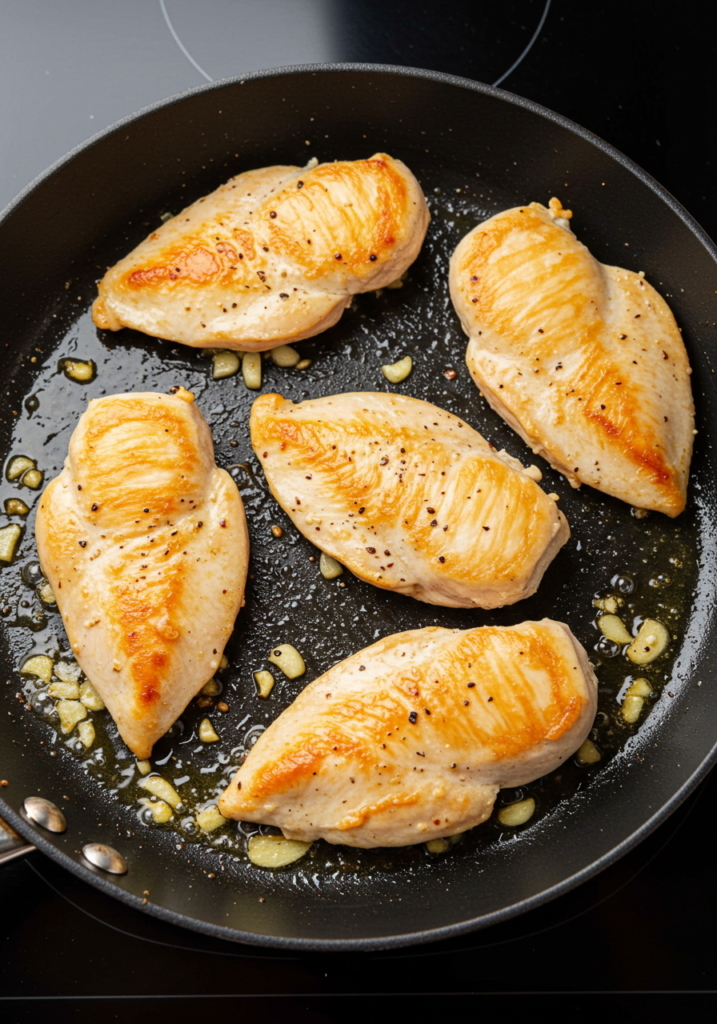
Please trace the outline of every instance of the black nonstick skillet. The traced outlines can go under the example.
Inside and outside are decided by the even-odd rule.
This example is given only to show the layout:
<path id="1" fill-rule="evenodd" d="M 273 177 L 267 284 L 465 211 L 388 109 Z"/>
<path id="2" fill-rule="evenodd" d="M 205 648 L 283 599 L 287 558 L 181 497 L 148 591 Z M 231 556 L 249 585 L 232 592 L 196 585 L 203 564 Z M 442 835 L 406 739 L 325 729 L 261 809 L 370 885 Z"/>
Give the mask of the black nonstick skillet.
<path id="1" fill-rule="evenodd" d="M 43 603 L 32 529 L 39 492 L 2 477 L 0 504 L 18 496 L 32 508 L 27 516 L 1 515 L 0 526 L 18 522 L 24 530 L 14 562 L 1 568 L 0 814 L 27 840 L 78 876 L 131 905 L 178 924 L 235 941 L 305 949 L 378 948 L 426 941 L 486 926 L 536 906 L 593 875 L 635 845 L 673 811 L 708 771 L 717 756 L 715 577 L 717 562 L 714 420 L 717 307 L 717 249 L 670 195 L 623 155 L 565 119 L 503 91 L 451 76 L 386 66 L 324 65 L 274 70 L 190 91 L 127 119 L 69 155 L 20 195 L 0 221 L 3 381 L 0 441 L 6 468 L 18 453 L 33 458 L 48 480 L 60 470 L 72 431 L 89 398 L 130 390 L 165 390 L 180 384 L 192 390 L 212 429 L 218 463 L 232 471 L 246 504 L 252 548 L 250 587 L 219 678 L 224 692 L 204 709 L 193 704 L 156 748 L 153 763 L 177 787 L 185 804 L 166 825 L 154 824 L 139 801 L 138 770 L 105 712 L 92 714 L 98 738 L 90 749 L 63 735 L 43 688 L 18 670 L 30 654 L 68 655 L 68 645 L 57 610 Z M 97 332 L 88 315 L 103 270 L 170 215 L 241 170 L 268 165 L 365 157 L 382 150 L 405 161 L 420 180 L 433 214 L 426 245 L 401 288 L 359 297 L 336 328 L 297 346 L 310 367 L 284 370 L 264 360 L 262 391 L 277 391 L 295 401 L 352 390 L 397 390 L 432 402 L 461 416 L 497 446 L 530 463 L 532 454 L 481 399 L 464 366 L 465 340 L 447 294 L 448 257 L 461 237 L 481 219 L 508 206 L 557 197 L 574 212 L 573 229 L 601 261 L 643 271 L 674 309 L 691 358 L 698 428 L 687 512 L 674 521 L 654 514 L 640 519 L 626 505 L 586 488 L 576 491 L 543 464 L 545 490 L 557 492 L 573 533 L 532 599 L 494 613 L 452 611 L 377 591 L 349 575 L 328 582 L 318 572 L 318 553 L 292 526 L 272 499 L 248 442 L 248 415 L 254 396 L 238 376 L 214 382 L 206 354 L 129 332 Z M 522 790 L 502 793 L 498 806 L 533 796 L 537 812 L 520 828 L 504 827 L 496 815 L 441 854 L 419 846 L 401 850 L 357 851 L 316 843 L 304 859 L 275 873 L 256 868 L 246 858 L 246 842 L 255 827 L 230 823 L 207 836 L 196 828 L 194 814 L 213 799 L 266 725 L 314 678 L 347 655 L 392 632 L 434 624 L 462 628 L 547 616 L 566 621 L 589 651 L 599 682 L 599 712 L 592 738 L 602 759 L 591 765 L 572 762 Z M 649 615 L 666 623 L 672 638 L 667 653 L 642 671 L 654 689 L 637 724 L 625 724 L 620 704 L 636 668 L 597 630 L 595 602 L 613 597 L 630 627 Z M 269 700 L 258 698 L 252 674 L 277 642 L 293 643 L 304 655 L 308 674 L 297 681 L 279 680 Z M 33 824 L 22 808 L 31 795 L 52 800 L 65 814 L 67 830 L 55 834 Z M 123 857 L 129 870 L 117 876 L 90 865 L 81 851 L 87 843 L 107 843 Z M 400 385 L 388 385 L 380 366 L 411 354 L 413 373 Z M 63 371 L 66 357 L 95 361 L 95 378 L 80 385 Z M 210 717 L 221 739 L 210 746 L 197 741 L 201 718 Z"/>

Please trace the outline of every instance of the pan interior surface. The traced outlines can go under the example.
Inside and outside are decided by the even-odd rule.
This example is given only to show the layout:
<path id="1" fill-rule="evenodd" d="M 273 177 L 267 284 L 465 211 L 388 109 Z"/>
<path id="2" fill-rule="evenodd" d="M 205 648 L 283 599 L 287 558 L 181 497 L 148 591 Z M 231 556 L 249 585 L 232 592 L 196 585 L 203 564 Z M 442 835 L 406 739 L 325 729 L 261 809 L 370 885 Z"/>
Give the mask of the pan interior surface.
<path id="1" fill-rule="evenodd" d="M 714 248 L 669 198 L 626 160 L 558 118 L 497 91 L 438 76 L 376 68 L 326 68 L 277 73 L 194 92 L 124 123 L 58 166 L 7 213 L 0 229 L 4 252 L 12 254 L 5 277 L 5 400 L 0 432 L 5 468 L 16 454 L 32 457 L 48 482 L 62 467 L 71 433 L 89 398 L 131 390 L 191 389 L 213 433 L 217 463 L 231 471 L 245 503 L 252 549 L 247 599 L 227 649 L 228 667 L 216 674 L 222 690 L 201 707 L 195 701 L 155 749 L 151 766 L 176 786 L 184 804 L 165 825 L 155 823 L 138 787 L 139 771 L 106 712 L 92 713 L 98 739 L 87 751 L 74 735 L 64 736 L 43 685 L 18 671 L 29 655 L 71 656 L 59 613 L 41 601 L 33 522 L 39 494 L 2 476 L 0 504 L 19 496 L 32 508 L 27 518 L 2 517 L 23 527 L 18 556 L 0 575 L 7 714 L 0 720 L 3 814 L 61 863 L 115 895 L 186 926 L 242 941 L 299 947 L 375 947 L 421 941 L 485 925 L 545 900 L 606 864 L 667 815 L 711 765 L 717 720 L 713 690 L 716 487 L 712 435 L 714 325 L 717 321 Z M 461 417 L 496 446 L 530 465 L 533 455 L 481 398 L 464 365 L 466 342 L 448 295 L 448 260 L 459 239 L 479 221 L 509 206 L 557 197 L 574 212 L 572 228 L 602 262 L 641 271 L 668 300 L 681 327 L 692 365 L 698 434 L 686 512 L 673 521 L 657 514 L 638 519 L 628 506 L 586 487 L 576 491 L 538 459 L 546 492 L 556 492 L 573 534 L 531 599 L 499 611 L 473 612 L 434 607 L 364 585 L 348 573 L 330 582 L 319 574 L 317 550 L 297 532 L 270 494 L 249 442 L 248 417 L 256 393 L 245 389 L 241 375 L 214 381 L 209 355 L 126 330 L 115 334 L 96 330 L 88 313 L 102 272 L 170 215 L 240 171 L 272 164 L 368 157 L 379 150 L 401 159 L 418 175 L 433 217 L 424 248 L 401 288 L 359 296 L 335 328 L 295 347 L 312 363 L 306 370 L 283 369 L 264 358 L 262 392 L 276 391 L 295 402 L 347 391 L 394 391 L 429 401 Z M 391 633 L 431 625 L 454 627 L 514 623 L 547 616 L 566 622 L 591 656 L 599 682 L 599 712 L 592 738 L 602 758 L 593 765 L 572 762 L 519 791 L 503 791 L 496 808 L 531 795 L 537 812 L 518 829 L 501 826 L 497 814 L 442 853 L 424 846 L 368 852 L 316 842 L 304 859 L 276 872 L 257 869 L 246 858 L 247 839 L 259 828 L 231 822 L 208 834 L 197 828 L 195 813 L 212 804 L 264 728 L 315 678 L 343 658 Z M 639 671 L 600 637 L 595 601 L 615 597 L 627 626 L 648 616 L 665 622 L 672 638 L 666 655 Z M 259 698 L 253 678 L 274 645 L 287 642 L 300 649 L 308 672 L 298 680 L 278 679 L 270 698 Z M 37 793 L 56 801 L 68 819 L 66 834 L 39 837 L 19 812 L 24 798 Z M 83 862 L 79 851 L 85 842 L 108 842 L 127 859 L 129 872 L 110 881 Z M 638 675 L 648 676 L 654 693 L 637 725 L 627 725 L 619 708 L 627 684 Z M 380 367 L 411 354 L 414 370 L 402 384 L 389 386 Z M 94 361 L 96 374 L 81 385 L 64 372 L 67 358 Z M 202 718 L 209 716 L 221 740 L 202 745 L 196 732 Z"/>

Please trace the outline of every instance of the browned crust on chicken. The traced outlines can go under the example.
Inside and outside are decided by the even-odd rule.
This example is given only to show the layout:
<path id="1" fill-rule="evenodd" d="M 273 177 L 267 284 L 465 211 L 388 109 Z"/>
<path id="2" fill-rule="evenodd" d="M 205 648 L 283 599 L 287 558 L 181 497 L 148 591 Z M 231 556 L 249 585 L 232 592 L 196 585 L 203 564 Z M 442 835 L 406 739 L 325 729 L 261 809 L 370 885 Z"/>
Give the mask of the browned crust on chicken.
<path id="1" fill-rule="evenodd" d="M 569 214 L 553 199 L 550 210 L 536 203 L 503 212 L 479 225 L 463 239 L 453 256 L 450 275 L 452 299 L 470 340 L 466 358 L 471 373 L 488 402 L 530 445 L 576 486 L 584 482 L 639 507 L 677 515 L 684 509 L 695 424 L 689 365 L 681 335 L 668 305 L 639 273 L 600 264 L 566 227 Z"/>
<path id="2" fill-rule="evenodd" d="M 263 395 L 254 402 L 250 421 L 252 444 L 276 499 L 305 536 L 366 582 L 436 604 L 454 607 L 499 607 L 534 594 L 546 569 L 570 535 L 566 519 L 517 460 L 496 451 L 467 423 L 427 402 L 400 395 L 360 392 L 327 397 L 295 404 L 275 394 Z"/>
<path id="3" fill-rule="evenodd" d="M 557 767 L 582 744 L 595 716 L 597 685 L 584 651 L 565 625 L 547 619 L 508 627 L 485 627 L 464 631 L 429 627 L 390 636 L 342 662 L 309 685 L 261 737 L 221 798 L 221 813 L 237 819 L 279 826 L 288 838 L 319 839 L 361 847 L 406 845 L 463 831 L 488 818 L 500 787 L 523 785 Z"/>
<path id="4" fill-rule="evenodd" d="M 419 184 L 405 165 L 383 153 L 364 160 L 323 164 L 311 169 L 277 166 L 240 174 L 163 225 L 103 276 L 92 312 L 96 326 L 113 330 L 128 327 L 192 346 L 262 350 L 317 334 L 336 322 L 354 294 L 386 285 L 401 275 L 418 255 L 430 218 Z"/>
<path id="5" fill-rule="evenodd" d="M 126 743 L 140 759 L 149 756 L 153 746 L 215 671 L 243 599 L 249 552 L 246 523 L 241 499 L 230 475 L 215 466 L 210 429 L 183 388 L 179 397 L 150 393 L 123 394 L 91 401 L 73 434 L 65 469 L 45 490 L 37 513 L 36 536 L 41 563 L 54 592 L 75 657 L 107 705 Z"/>

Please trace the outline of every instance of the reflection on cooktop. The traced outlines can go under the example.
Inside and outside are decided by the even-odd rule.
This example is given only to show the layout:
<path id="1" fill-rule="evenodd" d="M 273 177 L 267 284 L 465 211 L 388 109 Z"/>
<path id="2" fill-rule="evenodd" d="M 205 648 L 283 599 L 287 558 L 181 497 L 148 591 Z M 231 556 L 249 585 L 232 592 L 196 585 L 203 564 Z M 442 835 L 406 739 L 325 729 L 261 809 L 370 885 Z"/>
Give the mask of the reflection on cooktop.
<path id="1" fill-rule="evenodd" d="M 391 63 L 431 68 L 509 87 L 504 75 L 526 54 L 550 16 L 550 0 L 518 0 L 486 7 L 469 0 L 457 0 L 445 9 L 433 1 L 425 3 L 419 17 L 412 0 L 274 0 L 264 3 L 239 0 L 127 0 L 117 5 L 76 0 L 47 5 L 40 0 L 6 0 L 0 46 L 0 91 L 14 99 L 0 110 L 0 209 L 49 165 L 96 132 L 159 99 L 210 81 L 283 65 L 335 61 Z"/>
<path id="2" fill-rule="evenodd" d="M 548 14 L 551 0 L 526 0 L 487 7 L 475 5 L 474 0 L 459 0 L 426 18 L 417 18 L 414 0 L 400 0 L 388 4 L 383 0 L 279 0 L 271 4 L 204 3 L 200 6 L 189 0 L 158 0 L 170 33 L 187 58 L 207 82 L 266 67 L 322 61 L 401 63 L 430 68 L 491 83 L 501 82 L 536 40 Z"/>
<path id="3" fill-rule="evenodd" d="M 0 89 L 5 100 L 0 111 L 0 208 L 55 160 L 102 128 L 160 99 L 213 80 L 286 64 L 333 61 L 385 62 L 428 68 L 495 83 L 554 109 L 588 127 L 628 154 L 678 197 L 708 231 L 717 232 L 717 194 L 710 183 L 717 158 L 717 133 L 704 129 L 717 102 L 715 40 L 696 17 L 683 20 L 676 34 L 664 3 L 604 4 L 601 15 L 564 0 L 508 0 L 490 5 L 461 0 L 448 5 L 436 0 L 239 0 L 164 0 L 64 0 L 60 5 L 39 0 L 4 0 L 0 53 Z"/>

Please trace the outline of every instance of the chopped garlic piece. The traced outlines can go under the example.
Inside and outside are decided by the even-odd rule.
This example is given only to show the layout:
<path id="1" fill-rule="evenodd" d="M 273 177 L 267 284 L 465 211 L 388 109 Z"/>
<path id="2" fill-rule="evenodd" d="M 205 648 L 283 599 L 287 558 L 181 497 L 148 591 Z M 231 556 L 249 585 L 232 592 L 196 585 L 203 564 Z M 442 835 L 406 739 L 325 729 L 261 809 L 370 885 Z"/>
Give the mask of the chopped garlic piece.
<path id="1" fill-rule="evenodd" d="M 304 370 L 311 366 L 312 360 L 308 358 L 303 358 L 297 363 L 295 368 L 298 370 Z"/>
<path id="2" fill-rule="evenodd" d="M 249 840 L 248 847 L 249 860 L 256 866 L 267 868 L 279 868 L 295 862 L 305 855 L 312 843 L 293 840 L 288 840 L 280 836 L 267 836 L 255 835 Z"/>
<path id="3" fill-rule="evenodd" d="M 22 478 L 22 484 L 34 489 L 40 488 L 43 482 L 43 473 L 37 469 L 34 468 L 27 471 Z"/>
<path id="4" fill-rule="evenodd" d="M 430 839 L 426 844 L 426 848 L 429 853 L 444 853 L 457 843 L 464 833 L 456 833 L 452 836 L 448 836 L 444 839 Z M 401 780 L 396 778 L 391 781 L 398 782 Z"/>
<path id="5" fill-rule="evenodd" d="M 79 681 L 81 674 L 81 670 L 79 665 L 75 663 L 58 662 L 54 667 L 54 672 L 58 679 L 64 682 L 74 682 Z"/>
<path id="6" fill-rule="evenodd" d="M 234 375 L 238 372 L 240 365 L 240 357 L 235 351 L 225 350 L 216 353 L 213 358 L 213 379 L 223 379 Z"/>
<path id="7" fill-rule="evenodd" d="M 103 710 L 105 706 L 103 699 L 88 680 L 85 680 L 80 687 L 80 701 L 89 709 L 95 711 Z"/>
<path id="8" fill-rule="evenodd" d="M 0 529 L 0 561 L 10 563 L 14 557 L 16 546 L 21 535 L 22 530 L 18 524 L 12 524 Z"/>
<path id="9" fill-rule="evenodd" d="M 51 697 L 72 700 L 78 700 L 80 696 L 80 688 L 78 682 L 54 682 L 49 685 L 47 692 Z"/>
<path id="10" fill-rule="evenodd" d="M 621 645 L 627 644 L 631 644 L 634 638 L 628 631 L 619 616 L 612 614 L 605 614 L 598 618 L 598 625 L 602 633 L 609 639 Z"/>
<path id="11" fill-rule="evenodd" d="M 576 753 L 577 760 L 579 764 L 593 764 L 601 761 L 601 755 L 592 740 L 586 739 Z"/>
<path id="12" fill-rule="evenodd" d="M 273 362 L 278 366 L 283 368 L 294 367 L 300 362 L 300 355 L 294 348 L 289 345 L 282 345 L 270 351 L 270 356 Z"/>
<path id="13" fill-rule="evenodd" d="M 626 692 L 621 709 L 623 718 L 630 724 L 636 723 L 643 709 L 645 698 L 649 696 L 652 692 L 652 687 L 648 680 L 643 678 L 639 678 L 633 682 Z"/>
<path id="14" fill-rule="evenodd" d="M 407 356 L 393 364 L 382 365 L 383 374 L 390 383 L 400 383 L 408 377 L 412 369 L 412 357 Z"/>
<path id="15" fill-rule="evenodd" d="M 446 838 L 439 838 L 428 841 L 425 845 L 429 853 L 436 854 L 445 852 L 451 847 Z"/>
<path id="16" fill-rule="evenodd" d="M 657 620 L 645 619 L 640 628 L 639 632 L 626 652 L 631 661 L 640 665 L 650 663 L 662 654 L 666 648 L 669 641 L 669 633 L 665 626 Z"/>
<path id="17" fill-rule="evenodd" d="M 203 743 L 217 742 L 220 738 L 216 732 L 211 722 L 208 718 L 204 718 L 199 724 L 198 733 L 199 738 Z"/>
<path id="18" fill-rule="evenodd" d="M 344 569 L 340 562 L 331 556 L 322 552 L 319 566 L 321 574 L 328 580 L 333 579 L 343 574 Z"/>
<path id="19" fill-rule="evenodd" d="M 5 500 L 5 511 L 7 515 L 27 515 L 30 510 L 27 504 L 22 500 L 18 498 L 11 498 Z"/>
<path id="20" fill-rule="evenodd" d="M 516 827 L 525 823 L 533 816 L 536 807 L 535 800 L 531 797 L 526 799 L 504 807 L 498 812 L 498 818 L 501 824 L 510 827 Z"/>
<path id="21" fill-rule="evenodd" d="M 60 720 L 63 734 L 71 733 L 75 726 L 81 721 L 87 717 L 87 710 L 82 703 L 76 700 L 59 700 L 56 707 Z"/>
<path id="22" fill-rule="evenodd" d="M 642 711 L 644 704 L 644 698 L 634 695 L 627 696 L 626 694 L 621 709 L 624 720 L 630 724 L 634 724 L 638 719 Z"/>
<path id="23" fill-rule="evenodd" d="M 222 691 L 222 686 L 216 679 L 212 678 L 202 687 L 201 693 L 206 696 L 218 696 Z"/>
<path id="24" fill-rule="evenodd" d="M 8 480 L 12 481 L 20 477 L 29 470 L 35 468 L 35 461 L 25 456 L 18 456 L 13 458 L 8 467 L 6 475 Z"/>
<path id="25" fill-rule="evenodd" d="M 219 665 L 219 669 L 222 670 L 227 668 L 229 664 L 228 658 L 227 658 L 226 654 L 222 654 L 220 660 Z"/>
<path id="26" fill-rule="evenodd" d="M 263 698 L 267 698 L 269 695 L 275 683 L 273 675 L 268 670 L 264 670 L 253 673 L 259 691 L 259 695 Z"/>
<path id="27" fill-rule="evenodd" d="M 49 656 L 43 655 L 34 655 L 24 662 L 20 669 L 21 674 L 33 675 L 41 679 L 47 684 L 49 684 L 52 676 L 53 668 L 53 661 Z"/>
<path id="28" fill-rule="evenodd" d="M 150 802 L 149 804 L 154 821 L 159 824 L 163 824 L 169 821 L 172 816 L 172 809 L 168 804 L 161 800 L 159 800 L 155 803 Z"/>
<path id="29" fill-rule="evenodd" d="M 154 822 L 158 824 L 163 824 L 169 821 L 172 816 L 172 810 L 171 806 L 161 799 L 153 802 L 143 797 L 139 802 L 148 809 L 152 816 Z"/>
<path id="30" fill-rule="evenodd" d="M 172 809 L 168 804 L 161 800 L 159 800 L 155 803 L 149 802 L 149 806 L 155 823 L 163 824 L 169 821 L 172 816 Z"/>
<path id="31" fill-rule="evenodd" d="M 648 680 L 644 678 L 640 678 L 635 680 L 627 691 L 626 695 L 632 695 L 642 697 L 647 697 L 652 693 L 653 689 Z"/>
<path id="32" fill-rule="evenodd" d="M 85 748 L 89 748 L 94 743 L 96 736 L 94 723 L 88 720 L 81 721 L 78 727 L 78 736 Z"/>
<path id="33" fill-rule="evenodd" d="M 169 804 L 172 808 L 177 809 L 182 802 L 181 798 L 175 788 L 166 780 L 158 775 L 153 775 L 139 781 L 139 786 L 153 795 Z"/>
<path id="34" fill-rule="evenodd" d="M 151 771 L 151 762 L 148 760 L 136 761 L 137 767 L 141 775 L 144 776 L 148 775 Z"/>
<path id="35" fill-rule="evenodd" d="M 38 588 L 38 593 L 44 604 L 53 605 L 57 603 L 54 593 L 48 581 L 44 581 Z"/>
<path id="36" fill-rule="evenodd" d="M 262 379 L 261 370 L 261 354 L 258 352 L 248 352 L 244 354 L 242 362 L 242 371 L 244 382 L 249 389 L 255 390 L 260 388 Z"/>
<path id="37" fill-rule="evenodd" d="M 95 372 L 95 365 L 92 360 L 86 361 L 71 360 L 67 359 L 64 363 L 64 373 L 71 379 L 77 382 L 84 383 L 91 381 Z"/>
<path id="38" fill-rule="evenodd" d="M 283 644 L 273 648 L 268 658 L 270 662 L 278 666 L 289 679 L 294 679 L 304 674 L 305 670 L 305 664 L 302 657 L 295 647 L 289 644 Z"/>
<path id="39" fill-rule="evenodd" d="M 225 824 L 229 820 L 222 815 L 216 806 L 211 806 L 205 810 L 197 813 L 196 818 L 197 823 L 202 830 L 208 833 L 213 831 Z"/>

